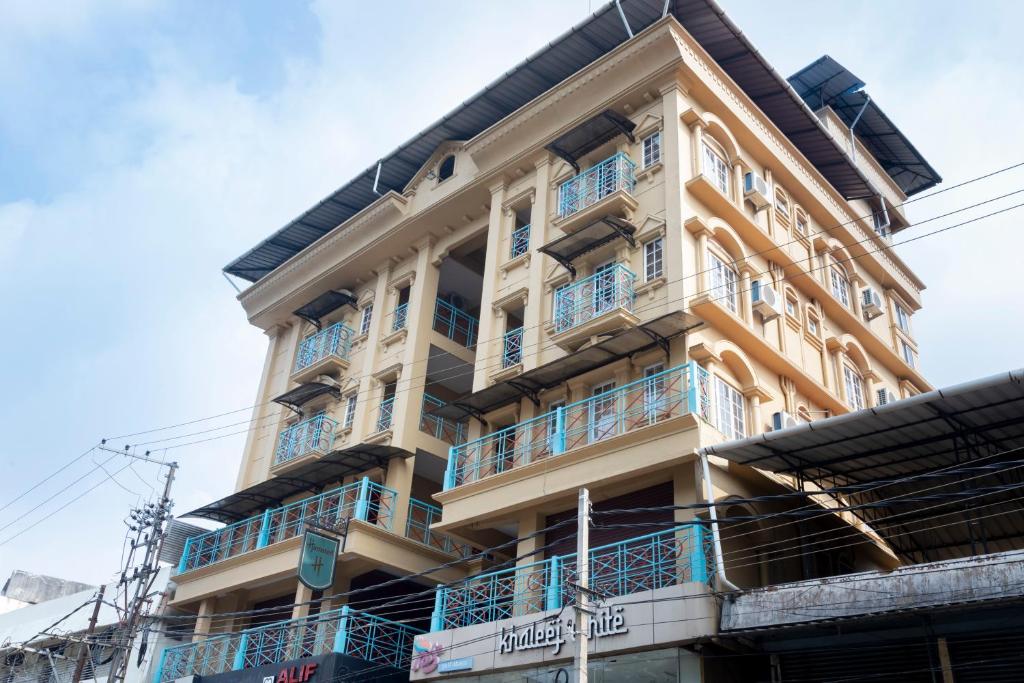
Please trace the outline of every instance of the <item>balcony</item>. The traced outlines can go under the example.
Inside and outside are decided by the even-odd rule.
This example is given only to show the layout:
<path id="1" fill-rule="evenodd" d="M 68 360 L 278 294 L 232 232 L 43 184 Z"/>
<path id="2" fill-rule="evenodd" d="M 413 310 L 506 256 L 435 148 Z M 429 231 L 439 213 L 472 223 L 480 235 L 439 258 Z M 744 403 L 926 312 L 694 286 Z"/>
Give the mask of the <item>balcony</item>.
<path id="1" fill-rule="evenodd" d="M 604 215 L 632 213 L 638 205 L 632 196 L 635 186 L 635 164 L 626 154 L 618 153 L 561 184 L 558 191 L 558 213 L 554 223 L 562 230 L 568 233 Z"/>
<path id="2" fill-rule="evenodd" d="M 429 394 L 424 393 L 421 412 L 420 431 L 430 435 L 453 446 L 464 444 L 466 437 L 466 422 L 459 422 L 427 413 L 432 408 L 446 406 L 445 402 Z"/>
<path id="3" fill-rule="evenodd" d="M 349 517 L 390 530 L 397 497 L 396 491 L 365 479 L 278 508 L 268 509 L 261 515 L 251 517 L 214 531 L 188 538 L 177 571 L 182 573 L 205 567 L 242 554 L 299 536 L 304 532 L 307 522 L 314 522 L 319 526 L 338 528 Z"/>
<path id="4" fill-rule="evenodd" d="M 502 370 L 513 367 L 522 363 L 523 349 L 523 327 L 518 327 L 505 333 L 503 341 Z"/>
<path id="5" fill-rule="evenodd" d="M 518 258 L 529 251 L 530 225 L 528 224 L 515 229 L 512 233 L 510 241 L 510 252 L 509 256 L 510 260 Z"/>
<path id="6" fill-rule="evenodd" d="M 407 323 L 408 303 L 401 303 L 394 309 L 392 320 L 392 333 L 397 332 L 405 329 Z"/>
<path id="7" fill-rule="evenodd" d="M 323 414 L 319 414 L 313 417 L 290 426 L 280 432 L 277 446 L 274 457 L 273 466 L 276 467 L 311 454 L 325 455 L 331 451 L 333 447 L 335 431 L 339 423 Z"/>
<path id="8" fill-rule="evenodd" d="M 468 545 L 457 543 L 450 536 L 431 530 L 431 525 L 441 519 L 442 508 L 411 498 L 409 505 L 405 536 L 410 539 L 444 552 L 457 555 L 461 557 L 466 557 L 472 554 L 472 550 Z"/>
<path id="9" fill-rule="evenodd" d="M 349 359 L 354 331 L 344 324 L 338 323 L 304 339 L 299 346 L 292 375 L 292 380 L 300 383 L 309 381 L 318 375 L 342 371 L 348 368 Z"/>
<path id="10" fill-rule="evenodd" d="M 576 553 L 475 576 L 457 585 L 437 589 L 430 631 L 439 631 L 486 623 L 560 608 L 573 602 L 577 570 Z M 710 539 L 700 524 L 685 524 L 671 529 L 595 548 L 589 552 L 589 588 L 604 596 L 623 596 L 690 582 L 707 583 L 711 574 Z"/>
<path id="11" fill-rule="evenodd" d="M 562 407 L 456 447 L 450 449 L 444 485 L 444 491 L 540 461 L 560 456 L 567 452 L 666 422 L 685 414 L 694 414 L 708 422 L 712 422 L 710 379 L 706 370 L 691 362 L 633 382 L 578 402 Z"/>
<path id="12" fill-rule="evenodd" d="M 621 264 L 611 264 L 588 277 L 559 288 L 555 293 L 553 342 L 571 351 L 582 342 L 595 335 L 604 334 L 624 327 L 638 324 L 639 320 L 633 313 L 635 298 L 634 284 L 637 276 Z"/>
<path id="13" fill-rule="evenodd" d="M 153 683 L 167 683 L 194 676 L 206 676 L 332 653 L 337 653 L 399 669 L 408 670 L 413 638 L 424 632 L 416 628 L 345 606 L 314 616 L 280 622 L 165 649 L 162 653 Z"/>
<path id="14" fill-rule="evenodd" d="M 470 349 L 475 347 L 479 325 L 479 321 L 474 317 L 441 299 L 437 299 L 433 323 L 434 330 L 460 345 Z"/>
<path id="15" fill-rule="evenodd" d="M 394 412 L 395 397 L 391 396 L 382 400 L 380 405 L 376 427 L 376 432 L 378 433 L 390 430 L 393 422 Z"/>

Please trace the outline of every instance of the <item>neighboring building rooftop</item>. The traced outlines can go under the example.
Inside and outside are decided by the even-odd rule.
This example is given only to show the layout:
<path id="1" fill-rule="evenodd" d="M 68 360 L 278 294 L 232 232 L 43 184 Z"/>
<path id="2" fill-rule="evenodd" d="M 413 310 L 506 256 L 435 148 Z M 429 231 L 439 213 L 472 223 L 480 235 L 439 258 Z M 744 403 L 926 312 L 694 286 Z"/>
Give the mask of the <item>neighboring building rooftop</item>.
<path id="1" fill-rule="evenodd" d="M 66 580 L 50 576 L 34 574 L 21 570 L 14 570 L 5 583 L 0 595 L 9 599 L 31 604 L 43 602 L 93 589 L 91 585 L 79 582 Z"/>
<path id="2" fill-rule="evenodd" d="M 622 16 L 616 2 L 607 5 L 502 76 L 447 115 L 373 165 L 293 221 L 225 267 L 225 272 L 254 283 L 390 191 L 401 192 L 441 143 L 452 140 L 469 140 L 509 115 L 666 16 L 671 13 L 822 174 L 847 199 L 871 197 L 878 193 L 789 83 L 773 69 L 713 0 L 621 0 Z M 910 194 L 931 185 L 915 181 L 907 184 L 908 159 L 890 155 L 883 164 L 894 180 Z M 878 111 L 869 118 L 889 121 Z"/>

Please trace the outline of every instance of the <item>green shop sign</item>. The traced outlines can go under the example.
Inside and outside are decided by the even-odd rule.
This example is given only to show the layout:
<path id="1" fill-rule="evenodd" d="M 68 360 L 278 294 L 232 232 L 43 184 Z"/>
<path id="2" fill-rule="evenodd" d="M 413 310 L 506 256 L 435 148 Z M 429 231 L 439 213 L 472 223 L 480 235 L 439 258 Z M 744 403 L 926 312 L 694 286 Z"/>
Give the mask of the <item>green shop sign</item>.
<path id="1" fill-rule="evenodd" d="M 333 585 L 335 566 L 340 544 L 338 539 L 311 531 L 306 531 L 304 535 L 299 559 L 298 578 L 307 587 L 314 590 L 326 590 Z"/>

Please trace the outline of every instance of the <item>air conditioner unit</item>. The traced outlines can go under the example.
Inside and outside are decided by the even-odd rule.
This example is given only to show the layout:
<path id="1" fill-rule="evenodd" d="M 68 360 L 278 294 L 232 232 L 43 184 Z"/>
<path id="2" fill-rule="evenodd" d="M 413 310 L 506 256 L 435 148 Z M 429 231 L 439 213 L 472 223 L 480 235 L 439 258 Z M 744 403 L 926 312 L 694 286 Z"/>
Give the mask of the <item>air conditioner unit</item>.
<path id="1" fill-rule="evenodd" d="M 774 432 L 785 428 L 794 427 L 804 421 L 785 411 L 774 412 L 772 419 L 772 426 Z"/>
<path id="2" fill-rule="evenodd" d="M 744 175 L 744 197 L 753 203 L 758 210 L 768 207 L 770 203 L 768 187 L 766 181 L 755 173 L 749 172 Z"/>
<path id="3" fill-rule="evenodd" d="M 778 317 L 781 313 L 781 302 L 778 294 L 771 285 L 761 283 L 759 280 L 752 283 L 752 293 L 753 309 L 761 314 L 763 320 L 767 321 Z"/>
<path id="4" fill-rule="evenodd" d="M 866 318 L 870 320 L 879 316 L 883 313 L 881 297 L 873 288 L 868 287 L 862 290 L 862 309 Z"/>
<path id="5" fill-rule="evenodd" d="M 460 310 L 465 310 L 466 302 L 463 296 L 457 293 L 453 292 L 447 296 L 448 303 L 454 308 Z"/>
<path id="6" fill-rule="evenodd" d="M 876 391 L 877 398 L 876 403 L 877 406 L 882 406 L 896 401 L 898 399 L 893 392 L 887 388 L 883 388 Z"/>

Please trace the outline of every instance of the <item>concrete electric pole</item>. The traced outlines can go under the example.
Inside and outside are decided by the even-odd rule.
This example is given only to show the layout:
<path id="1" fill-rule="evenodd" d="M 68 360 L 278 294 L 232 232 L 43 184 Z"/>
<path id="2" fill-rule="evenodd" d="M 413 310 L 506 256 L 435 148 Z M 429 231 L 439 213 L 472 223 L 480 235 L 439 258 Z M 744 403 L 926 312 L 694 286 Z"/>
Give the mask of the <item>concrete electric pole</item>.
<path id="1" fill-rule="evenodd" d="M 588 651 L 589 619 L 591 611 L 589 596 L 589 539 L 590 507 L 589 492 L 587 488 L 581 488 L 579 492 L 578 509 L 577 553 L 577 578 L 575 608 L 575 630 L 577 634 L 575 639 L 574 666 L 577 683 L 588 683 Z"/>

